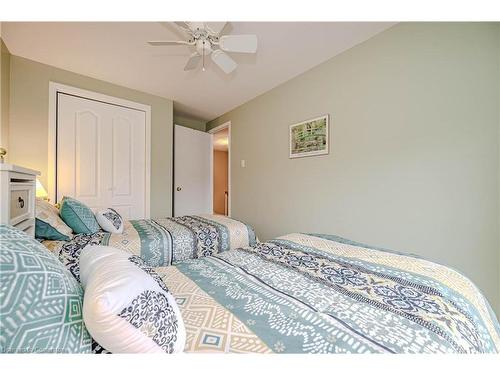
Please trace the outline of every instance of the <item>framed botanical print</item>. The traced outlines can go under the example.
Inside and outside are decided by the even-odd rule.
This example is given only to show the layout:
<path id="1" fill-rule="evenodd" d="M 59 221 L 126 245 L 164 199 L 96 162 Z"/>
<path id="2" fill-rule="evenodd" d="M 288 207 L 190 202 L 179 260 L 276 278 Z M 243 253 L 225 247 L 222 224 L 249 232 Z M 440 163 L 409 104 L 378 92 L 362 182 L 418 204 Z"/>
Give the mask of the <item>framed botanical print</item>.
<path id="1" fill-rule="evenodd" d="M 295 124 L 290 125 L 289 134 L 289 158 L 294 158 L 310 156 L 324 155 L 329 153 L 329 115 L 325 115 L 320 117 L 315 118 Z"/>

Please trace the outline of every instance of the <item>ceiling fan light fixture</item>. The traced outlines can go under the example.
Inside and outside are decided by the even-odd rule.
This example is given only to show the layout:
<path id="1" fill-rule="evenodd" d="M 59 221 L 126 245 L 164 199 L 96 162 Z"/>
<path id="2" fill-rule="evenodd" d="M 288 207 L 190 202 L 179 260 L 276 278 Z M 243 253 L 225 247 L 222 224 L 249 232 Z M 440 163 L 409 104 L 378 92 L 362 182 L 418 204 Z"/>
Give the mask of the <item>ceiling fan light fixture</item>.
<path id="1" fill-rule="evenodd" d="M 202 71 L 206 71 L 205 64 L 205 56 L 211 55 L 211 60 L 227 74 L 229 74 L 235 70 L 237 66 L 236 62 L 225 52 L 250 53 L 256 53 L 257 49 L 257 35 L 219 35 L 228 23 L 224 22 L 175 22 L 175 24 L 185 32 L 189 36 L 188 41 L 150 41 L 149 44 L 154 46 L 187 45 L 196 47 L 196 52 L 191 55 L 184 68 L 185 71 L 195 69 L 198 65 L 200 60 L 202 60 Z"/>

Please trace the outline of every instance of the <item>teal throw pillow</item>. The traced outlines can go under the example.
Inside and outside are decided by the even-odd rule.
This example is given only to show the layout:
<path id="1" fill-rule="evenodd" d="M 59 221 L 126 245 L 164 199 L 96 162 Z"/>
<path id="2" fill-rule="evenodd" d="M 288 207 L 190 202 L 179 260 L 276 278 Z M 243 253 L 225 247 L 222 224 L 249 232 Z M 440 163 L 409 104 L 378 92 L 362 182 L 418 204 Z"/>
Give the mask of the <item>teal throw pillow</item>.
<path id="1" fill-rule="evenodd" d="M 77 234 L 92 234 L 99 231 L 100 227 L 91 209 L 81 202 L 70 197 L 64 197 L 61 204 L 60 211 L 60 216 L 65 223 Z"/>

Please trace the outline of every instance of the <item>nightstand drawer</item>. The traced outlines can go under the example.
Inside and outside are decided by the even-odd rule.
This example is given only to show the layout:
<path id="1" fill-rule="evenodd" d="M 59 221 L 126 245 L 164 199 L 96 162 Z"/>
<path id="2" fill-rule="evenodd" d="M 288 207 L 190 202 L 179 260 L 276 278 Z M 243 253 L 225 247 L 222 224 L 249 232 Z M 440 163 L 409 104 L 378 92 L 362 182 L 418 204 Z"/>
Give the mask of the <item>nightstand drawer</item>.
<path id="1" fill-rule="evenodd" d="M 32 236 L 36 235 L 35 234 L 35 219 L 33 219 L 31 218 L 18 223 L 14 226 L 18 229 L 23 231 L 29 235 Z"/>
<path id="2" fill-rule="evenodd" d="M 36 176 L 40 175 L 40 172 L 14 165 L 5 163 L 0 163 L 0 224 L 5 225 L 10 225 L 15 227 L 31 236 L 35 236 L 35 204 Z"/>
<path id="3" fill-rule="evenodd" d="M 28 219 L 32 217 L 32 213 L 34 209 L 34 203 L 33 199 L 34 193 L 34 184 L 31 182 L 27 183 L 11 183 L 10 186 L 10 224 L 15 225 L 20 222 L 24 220 Z"/>

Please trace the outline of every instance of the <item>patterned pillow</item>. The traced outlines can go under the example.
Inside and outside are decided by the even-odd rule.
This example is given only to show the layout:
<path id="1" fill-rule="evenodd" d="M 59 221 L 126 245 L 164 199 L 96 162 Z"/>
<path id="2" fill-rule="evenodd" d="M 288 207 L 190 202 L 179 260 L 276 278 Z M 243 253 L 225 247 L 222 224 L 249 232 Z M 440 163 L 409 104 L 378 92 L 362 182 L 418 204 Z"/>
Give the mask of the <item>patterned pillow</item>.
<path id="1" fill-rule="evenodd" d="M 83 299 L 83 289 L 58 260 L 56 256 L 48 251 L 43 245 L 23 232 L 6 225 L 0 225 L 0 318 L 0 353 L 91 353 L 91 338 L 84 324 L 82 315 Z"/>
<path id="2" fill-rule="evenodd" d="M 124 224 L 123 220 L 120 214 L 115 210 L 111 208 L 107 208 L 96 213 L 95 217 L 98 223 L 103 230 L 110 233 L 118 233 L 118 234 L 123 232 Z"/>
<path id="3" fill-rule="evenodd" d="M 72 228 L 74 232 L 78 234 L 82 233 L 87 234 L 92 234 L 98 232 L 100 228 L 91 209 L 81 202 L 75 199 L 68 197 L 64 197 L 61 204 L 60 212 L 60 216 L 68 226 Z"/>
<path id="4" fill-rule="evenodd" d="M 69 241 L 72 236 L 72 229 L 66 225 L 62 219 L 60 218 L 58 209 L 47 201 L 40 198 L 36 198 L 35 211 L 36 220 L 35 233 L 36 238 L 51 240 L 56 240 Z"/>
<path id="5" fill-rule="evenodd" d="M 113 353 L 175 353 L 184 351 L 186 336 L 184 324 L 175 300 L 161 279 L 152 268 L 145 266 L 141 259 L 122 250 L 106 246 L 91 246 L 83 249 L 80 259 L 80 277 L 85 290 L 83 313 L 85 323 L 94 340 L 102 347 Z"/>
<path id="6" fill-rule="evenodd" d="M 57 253 L 59 260 L 74 277 L 78 281 L 80 282 L 80 268 L 79 264 L 80 260 L 80 256 L 82 249 L 88 246 L 101 244 L 105 235 L 106 235 L 103 231 L 89 235 L 85 234 L 77 234 L 70 241 L 64 242 L 58 246 Z M 47 246 L 47 245 L 44 241 L 44 245 Z"/>

